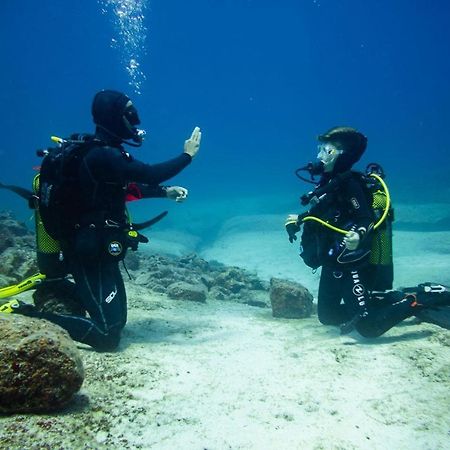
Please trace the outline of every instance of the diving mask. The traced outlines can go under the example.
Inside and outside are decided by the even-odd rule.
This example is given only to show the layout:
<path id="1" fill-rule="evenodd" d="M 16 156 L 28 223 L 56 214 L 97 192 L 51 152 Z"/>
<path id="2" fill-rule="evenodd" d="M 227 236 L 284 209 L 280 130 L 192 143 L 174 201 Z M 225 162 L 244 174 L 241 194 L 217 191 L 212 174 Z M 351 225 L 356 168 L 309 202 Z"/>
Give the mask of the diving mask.
<path id="1" fill-rule="evenodd" d="M 339 156 L 343 151 L 336 148 L 333 144 L 329 143 L 323 143 L 318 146 L 318 153 L 317 158 L 323 163 L 325 172 L 331 171 L 333 168 L 336 161 Z"/>

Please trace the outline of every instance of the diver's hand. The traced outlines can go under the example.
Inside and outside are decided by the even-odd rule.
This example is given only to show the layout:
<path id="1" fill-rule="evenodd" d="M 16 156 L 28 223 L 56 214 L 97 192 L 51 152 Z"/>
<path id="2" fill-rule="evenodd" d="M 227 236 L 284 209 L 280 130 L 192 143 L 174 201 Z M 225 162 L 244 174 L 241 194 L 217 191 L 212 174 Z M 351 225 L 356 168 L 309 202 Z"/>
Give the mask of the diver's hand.
<path id="1" fill-rule="evenodd" d="M 285 222 L 285 227 L 289 237 L 289 241 L 292 243 L 294 242 L 292 241 L 297 240 L 296 232 L 297 234 L 300 230 L 300 227 L 298 223 L 298 215 L 293 214 L 289 214 Z"/>
<path id="2" fill-rule="evenodd" d="M 174 200 L 177 202 L 182 202 L 186 199 L 188 195 L 188 191 L 186 188 L 179 186 L 170 186 L 165 188 L 167 198 Z"/>
<path id="3" fill-rule="evenodd" d="M 199 149 L 201 140 L 201 136 L 202 134 L 199 127 L 195 127 L 190 138 L 185 141 L 184 146 L 184 153 L 185 153 L 189 155 L 193 158 L 195 157 Z"/>
<path id="4" fill-rule="evenodd" d="M 343 241 L 345 245 L 348 250 L 352 251 L 357 249 L 360 241 L 360 237 L 358 233 L 354 231 L 349 231 L 345 236 Z"/>

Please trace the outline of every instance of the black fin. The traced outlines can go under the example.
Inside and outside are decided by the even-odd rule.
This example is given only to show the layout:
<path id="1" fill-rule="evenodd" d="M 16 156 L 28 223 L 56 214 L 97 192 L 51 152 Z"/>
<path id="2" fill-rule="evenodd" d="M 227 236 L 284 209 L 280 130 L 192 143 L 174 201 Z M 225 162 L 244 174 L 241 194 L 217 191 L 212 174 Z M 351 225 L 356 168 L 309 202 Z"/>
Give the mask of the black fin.
<path id="1" fill-rule="evenodd" d="M 414 315 L 419 319 L 424 322 L 428 322 L 439 326 L 446 329 L 450 330 L 450 306 L 439 306 L 441 307 L 427 308 L 422 308 Z"/>

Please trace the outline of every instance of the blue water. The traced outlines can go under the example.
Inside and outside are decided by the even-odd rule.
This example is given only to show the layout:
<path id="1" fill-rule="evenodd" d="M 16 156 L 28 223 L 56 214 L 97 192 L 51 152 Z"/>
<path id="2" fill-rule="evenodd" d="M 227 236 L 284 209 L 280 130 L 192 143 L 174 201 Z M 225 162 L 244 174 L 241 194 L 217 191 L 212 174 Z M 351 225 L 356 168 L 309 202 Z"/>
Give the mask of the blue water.
<path id="1" fill-rule="evenodd" d="M 235 208 L 227 206 L 230 216 L 256 212 L 295 213 L 298 196 L 308 188 L 294 179 L 293 170 L 316 157 L 316 135 L 335 125 L 351 125 L 368 135 L 370 145 L 360 165 L 375 160 L 385 167 L 394 199 L 400 202 L 448 202 L 450 98 L 450 32 L 448 26 L 450 4 L 444 0 L 429 2 L 410 0 L 366 2 L 358 0 L 192 0 L 117 1 L 2 0 L 0 50 L 3 59 L 0 75 L 0 118 L 2 137 L 0 144 L 0 180 L 28 187 L 38 161 L 34 150 L 50 144 L 49 136 L 92 130 L 90 103 L 95 92 L 106 87 L 125 91 L 133 98 L 149 136 L 144 146 L 133 154 L 148 163 L 164 160 L 178 153 L 195 124 L 203 129 L 202 149 L 194 163 L 173 181 L 191 189 L 190 217 L 195 221 L 195 207 L 200 201 L 219 204 L 248 197 L 261 197 L 261 202 L 235 203 Z M 122 30 L 113 6 L 128 10 L 134 4 L 144 6 L 140 18 L 130 22 L 135 28 Z M 15 211 L 22 218 L 29 216 L 24 204 L 12 194 L 0 190 L 1 207 Z M 145 205 L 147 218 L 162 208 Z M 136 71 L 130 74 L 129 58 L 138 63 Z M 215 211 L 208 211 L 212 221 Z"/>

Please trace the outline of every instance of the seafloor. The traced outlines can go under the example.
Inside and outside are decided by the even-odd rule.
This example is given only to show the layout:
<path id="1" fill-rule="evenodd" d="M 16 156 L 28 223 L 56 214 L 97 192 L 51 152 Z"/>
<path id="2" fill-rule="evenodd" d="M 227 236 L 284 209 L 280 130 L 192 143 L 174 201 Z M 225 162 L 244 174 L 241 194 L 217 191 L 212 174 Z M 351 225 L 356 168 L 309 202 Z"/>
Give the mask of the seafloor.
<path id="1" fill-rule="evenodd" d="M 273 319 L 270 309 L 208 297 L 206 303 L 174 300 L 127 279 L 129 318 L 119 351 L 114 353 L 96 353 L 80 345 L 86 372 L 84 385 L 68 410 L 52 415 L 16 415 L 0 417 L 0 449 L 7 449 L 258 449 L 421 449 L 447 449 L 450 437 L 450 331 L 410 318 L 376 340 L 361 339 L 355 333 L 341 338 L 336 328 L 320 326 L 316 316 L 306 319 Z M 200 248 L 196 239 L 186 232 L 177 234 L 169 230 L 152 232 L 152 251 L 180 254 L 196 250 L 204 257 L 242 266 L 257 272 L 263 280 L 274 275 L 301 281 L 316 295 L 318 274 L 313 274 L 301 266 L 296 250 L 277 229 L 279 217 L 260 216 L 234 219 L 224 225 L 210 245 Z M 396 286 L 429 280 L 449 283 L 450 231 L 443 229 L 427 232 L 399 228 L 395 233 Z M 20 297 L 29 300 L 29 291 Z"/>

